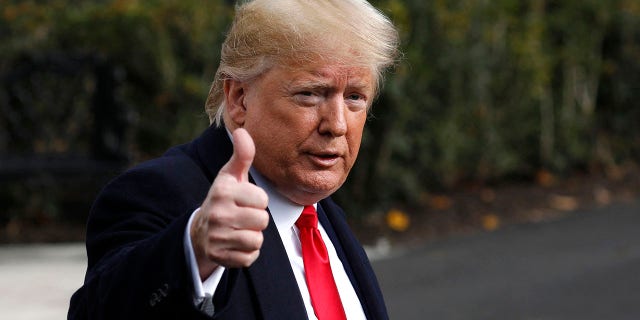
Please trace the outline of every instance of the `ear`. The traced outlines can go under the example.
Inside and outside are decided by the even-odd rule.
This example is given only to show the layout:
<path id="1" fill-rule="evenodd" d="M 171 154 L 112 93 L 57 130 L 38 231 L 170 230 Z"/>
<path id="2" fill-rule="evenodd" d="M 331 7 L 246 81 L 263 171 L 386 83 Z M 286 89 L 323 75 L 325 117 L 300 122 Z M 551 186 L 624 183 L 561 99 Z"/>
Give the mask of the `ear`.
<path id="1" fill-rule="evenodd" d="M 234 127 L 243 127 L 245 121 L 246 113 L 245 101 L 246 95 L 246 91 L 243 83 L 239 81 L 231 79 L 225 79 L 223 85 L 223 89 L 225 97 L 226 111 L 229 119 L 233 124 Z"/>

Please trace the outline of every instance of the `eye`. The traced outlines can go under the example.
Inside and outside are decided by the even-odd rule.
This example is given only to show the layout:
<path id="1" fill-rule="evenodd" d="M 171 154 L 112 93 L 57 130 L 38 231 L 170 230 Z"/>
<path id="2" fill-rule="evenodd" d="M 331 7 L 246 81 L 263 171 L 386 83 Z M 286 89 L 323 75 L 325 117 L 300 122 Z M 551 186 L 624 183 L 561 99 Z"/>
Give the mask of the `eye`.
<path id="1" fill-rule="evenodd" d="M 362 100 L 364 100 L 364 96 L 361 95 L 356 93 L 352 93 L 347 96 L 347 99 L 355 101 Z"/>
<path id="2" fill-rule="evenodd" d="M 296 93 L 295 92 L 294 97 L 295 101 L 300 104 L 305 105 L 316 105 L 321 102 L 322 97 L 318 94 L 312 91 L 300 91 Z"/>
<path id="3" fill-rule="evenodd" d="M 367 108 L 367 101 L 366 96 L 363 95 L 358 93 L 351 93 L 347 95 L 346 94 L 345 99 L 346 103 L 353 109 L 358 109 L 358 110 Z"/>

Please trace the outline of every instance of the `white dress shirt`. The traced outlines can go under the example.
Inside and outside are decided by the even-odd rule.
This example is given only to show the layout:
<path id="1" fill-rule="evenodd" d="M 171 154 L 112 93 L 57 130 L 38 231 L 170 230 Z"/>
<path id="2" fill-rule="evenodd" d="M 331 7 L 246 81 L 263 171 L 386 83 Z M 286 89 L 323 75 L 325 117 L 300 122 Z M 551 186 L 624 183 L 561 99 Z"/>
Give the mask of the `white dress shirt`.
<path id="1" fill-rule="evenodd" d="M 295 222 L 302 213 L 303 207 L 290 201 L 276 191 L 265 178 L 251 167 L 250 173 L 256 184 L 265 190 L 269 198 L 268 207 L 282 240 L 303 300 L 309 319 L 316 320 L 306 282 L 300 242 Z M 328 251 L 331 268 L 346 315 L 348 319 L 366 319 L 365 315 L 358 297 L 347 275 L 343 265 L 337 254 L 334 246 L 320 222 L 318 227 Z M 219 267 L 203 282 L 201 282 L 190 238 L 190 225 L 198 209 L 193 214 L 187 225 L 184 241 L 185 252 L 195 288 L 194 297 L 196 302 L 202 301 L 206 294 L 213 295 L 224 271 L 224 267 Z"/>

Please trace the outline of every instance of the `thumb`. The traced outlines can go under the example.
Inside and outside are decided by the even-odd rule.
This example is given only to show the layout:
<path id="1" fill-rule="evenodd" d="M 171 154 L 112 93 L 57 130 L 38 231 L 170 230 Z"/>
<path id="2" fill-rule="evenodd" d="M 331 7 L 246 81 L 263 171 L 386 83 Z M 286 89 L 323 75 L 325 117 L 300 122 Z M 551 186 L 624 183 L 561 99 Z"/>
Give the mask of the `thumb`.
<path id="1" fill-rule="evenodd" d="M 222 173 L 225 173 L 235 177 L 238 182 L 247 182 L 249 169 L 254 159 L 255 153 L 255 145 L 249 133 L 244 128 L 238 128 L 232 133 L 234 150 L 232 157 L 221 170 Z"/>

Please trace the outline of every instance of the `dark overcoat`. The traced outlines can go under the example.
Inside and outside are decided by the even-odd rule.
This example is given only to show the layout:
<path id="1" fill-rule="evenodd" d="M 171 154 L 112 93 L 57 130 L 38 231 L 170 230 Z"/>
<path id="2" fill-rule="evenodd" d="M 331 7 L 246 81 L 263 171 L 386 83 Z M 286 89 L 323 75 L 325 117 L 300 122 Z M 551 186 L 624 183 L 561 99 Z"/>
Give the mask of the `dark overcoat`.
<path id="1" fill-rule="evenodd" d="M 233 147 L 225 129 L 212 126 L 190 143 L 172 148 L 159 158 L 137 165 L 112 181 L 101 191 L 92 208 L 88 222 L 86 239 L 88 263 L 84 284 L 71 298 L 68 319 L 210 319 L 195 307 L 193 301 L 193 287 L 186 261 L 183 242 L 187 223 L 192 212 L 200 206 L 218 172 L 233 154 Z M 285 250 L 272 218 L 264 232 L 264 240 L 259 258 L 248 268 L 229 268 L 225 272 L 213 298 L 216 308 L 215 319 L 307 319 L 306 311 Z M 364 251 L 346 223 L 344 212 L 329 197 L 318 203 L 319 218 L 332 241 L 369 319 L 388 319 L 386 309 L 376 278 Z"/>

